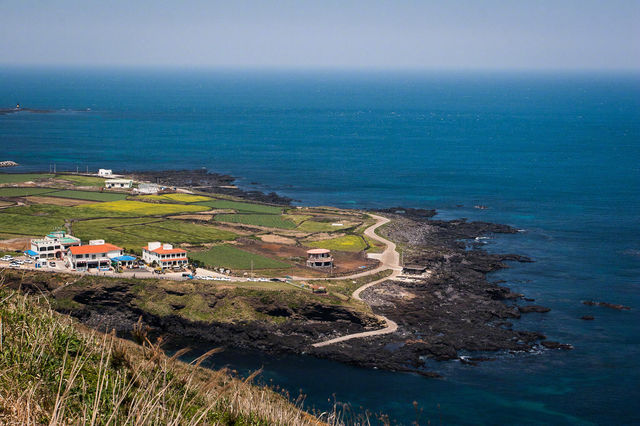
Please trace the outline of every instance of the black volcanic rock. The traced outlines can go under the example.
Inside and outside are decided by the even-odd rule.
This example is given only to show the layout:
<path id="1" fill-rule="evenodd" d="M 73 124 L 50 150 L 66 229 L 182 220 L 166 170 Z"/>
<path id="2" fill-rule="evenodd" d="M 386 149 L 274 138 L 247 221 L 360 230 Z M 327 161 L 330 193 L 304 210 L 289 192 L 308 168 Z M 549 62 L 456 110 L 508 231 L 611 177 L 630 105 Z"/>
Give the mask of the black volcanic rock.
<path id="1" fill-rule="evenodd" d="M 556 349 L 569 350 L 573 349 L 573 346 L 569 344 L 564 344 L 554 341 L 546 341 L 546 340 L 541 342 L 541 345 L 549 349 Z"/>
<path id="2" fill-rule="evenodd" d="M 202 192 L 226 194 L 249 200 L 279 205 L 289 205 L 293 199 L 281 196 L 273 192 L 267 194 L 259 191 L 248 191 L 242 190 L 233 186 L 236 178 L 232 176 L 210 172 L 204 169 L 186 170 L 152 171 L 121 172 L 132 176 L 136 179 L 148 181 L 169 187 L 188 187 Z"/>
<path id="3" fill-rule="evenodd" d="M 525 306 L 518 306 L 518 310 L 522 313 L 530 313 L 534 312 L 539 313 L 545 313 L 550 311 L 551 309 L 550 308 L 538 305 L 529 305 Z"/>
<path id="4" fill-rule="evenodd" d="M 590 306 L 598 306 L 605 307 L 616 310 L 631 310 L 631 307 L 619 304 L 615 304 L 606 302 L 590 301 L 585 301 L 581 302 L 585 305 Z"/>

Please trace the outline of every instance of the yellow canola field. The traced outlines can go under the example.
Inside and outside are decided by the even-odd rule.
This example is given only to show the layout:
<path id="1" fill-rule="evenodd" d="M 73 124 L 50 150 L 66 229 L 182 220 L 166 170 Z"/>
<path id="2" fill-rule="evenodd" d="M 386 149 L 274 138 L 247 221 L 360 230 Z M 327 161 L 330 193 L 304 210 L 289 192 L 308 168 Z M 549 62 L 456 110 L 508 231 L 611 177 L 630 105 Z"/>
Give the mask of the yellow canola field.
<path id="1" fill-rule="evenodd" d="M 176 193 L 171 194 L 153 195 L 147 195 L 140 198 L 147 200 L 168 201 L 173 201 L 185 203 L 192 203 L 197 202 L 208 201 L 212 198 L 204 196 L 190 194 Z"/>
<path id="2" fill-rule="evenodd" d="M 147 215 L 167 215 L 181 213 L 203 211 L 208 210 L 210 207 L 195 205 L 169 204 L 154 204 L 137 201 L 121 200 L 119 201 L 105 202 L 101 203 L 87 204 L 80 206 L 84 209 L 89 209 L 99 211 L 124 213 L 126 214 L 146 216 Z"/>

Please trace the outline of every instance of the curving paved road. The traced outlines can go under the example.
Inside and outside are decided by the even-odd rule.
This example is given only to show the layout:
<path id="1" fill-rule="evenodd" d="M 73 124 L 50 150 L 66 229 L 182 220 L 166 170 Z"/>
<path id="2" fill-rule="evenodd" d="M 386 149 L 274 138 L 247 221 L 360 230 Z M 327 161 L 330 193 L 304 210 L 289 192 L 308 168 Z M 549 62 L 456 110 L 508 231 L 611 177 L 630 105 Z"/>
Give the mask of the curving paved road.
<path id="1" fill-rule="evenodd" d="M 386 245 L 385 249 L 382 253 L 370 255 L 381 262 L 381 266 L 375 269 L 345 277 L 341 277 L 336 279 L 343 279 L 356 278 L 377 273 L 384 270 L 391 269 L 394 270 L 390 276 L 374 281 L 360 287 L 353 292 L 352 296 L 357 300 L 365 302 L 360 298 L 360 294 L 366 289 L 380 283 L 398 276 L 402 269 L 396 247 L 395 243 L 375 234 L 375 230 L 379 227 L 389 222 L 390 220 L 381 216 L 370 214 L 377 222 L 373 225 L 364 231 L 365 235 L 373 239 Z M 381 321 L 386 323 L 385 327 L 381 329 L 351 334 L 316 343 L 311 346 L 316 347 L 321 347 L 353 339 L 386 334 L 395 332 L 398 328 L 397 324 L 393 321 L 386 317 L 381 315 L 374 315 Z"/>

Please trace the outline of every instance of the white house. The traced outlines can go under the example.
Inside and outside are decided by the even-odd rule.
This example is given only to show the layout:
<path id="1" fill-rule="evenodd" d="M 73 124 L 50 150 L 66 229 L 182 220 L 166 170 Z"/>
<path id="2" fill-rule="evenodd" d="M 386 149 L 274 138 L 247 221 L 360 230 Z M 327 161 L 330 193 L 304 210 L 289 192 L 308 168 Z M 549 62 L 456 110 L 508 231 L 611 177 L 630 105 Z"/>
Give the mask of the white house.
<path id="1" fill-rule="evenodd" d="M 112 188 L 131 188 L 133 185 L 133 180 L 127 179 L 107 179 L 105 182 L 105 187 L 109 189 Z"/>
<path id="2" fill-rule="evenodd" d="M 31 249 L 29 254 L 31 257 L 43 259 L 50 258 L 57 258 L 61 259 L 70 247 L 75 246 L 81 246 L 81 240 L 71 235 L 67 235 L 64 231 L 55 231 L 40 239 L 31 239 Z"/>
<path id="3" fill-rule="evenodd" d="M 113 173 L 111 169 L 100 169 L 99 168 L 98 175 L 104 177 L 109 177 L 113 175 Z"/>
<path id="4" fill-rule="evenodd" d="M 123 249 L 112 244 L 107 243 L 103 240 L 91 240 L 88 245 L 74 246 L 69 248 L 67 252 L 67 259 L 73 269 L 80 270 L 85 270 L 89 268 L 108 267 L 110 266 L 112 259 L 123 255 Z"/>
<path id="5" fill-rule="evenodd" d="M 179 248 L 175 248 L 170 244 L 163 244 L 159 242 L 149 242 L 147 246 L 142 248 L 142 260 L 148 264 L 155 262 L 160 267 L 164 269 L 165 268 L 185 266 L 188 264 L 187 251 Z"/>

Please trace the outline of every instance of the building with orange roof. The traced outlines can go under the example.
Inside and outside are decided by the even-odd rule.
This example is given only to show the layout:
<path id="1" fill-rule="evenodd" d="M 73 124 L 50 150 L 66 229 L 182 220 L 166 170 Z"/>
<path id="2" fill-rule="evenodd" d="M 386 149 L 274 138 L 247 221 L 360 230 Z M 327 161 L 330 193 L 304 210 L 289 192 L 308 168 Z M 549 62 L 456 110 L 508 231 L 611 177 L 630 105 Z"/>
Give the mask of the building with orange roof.
<path id="1" fill-rule="evenodd" d="M 109 267 L 113 258 L 123 255 L 123 249 L 112 244 L 107 243 L 103 240 L 91 240 L 88 245 L 73 246 L 68 248 L 66 258 L 72 268 L 78 270 L 86 270 L 90 268 L 100 268 Z"/>
<path id="2" fill-rule="evenodd" d="M 150 264 L 156 263 L 161 269 L 170 268 L 178 268 L 186 266 L 188 263 L 187 251 L 179 248 L 174 248 L 171 244 L 156 242 L 149 242 L 148 245 L 142 248 L 142 259 L 145 263 Z"/>

